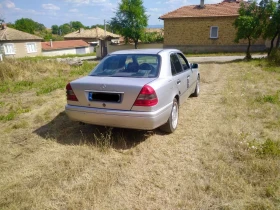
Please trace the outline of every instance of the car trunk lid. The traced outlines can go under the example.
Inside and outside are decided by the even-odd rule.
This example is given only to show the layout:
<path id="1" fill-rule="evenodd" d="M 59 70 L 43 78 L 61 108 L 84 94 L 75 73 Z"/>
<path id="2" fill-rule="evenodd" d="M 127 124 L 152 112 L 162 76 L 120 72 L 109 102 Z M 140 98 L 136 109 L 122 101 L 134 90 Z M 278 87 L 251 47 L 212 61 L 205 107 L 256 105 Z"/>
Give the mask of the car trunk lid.
<path id="1" fill-rule="evenodd" d="M 144 78 L 110 77 L 101 77 L 87 76 L 80 79 L 71 82 L 71 86 L 78 100 L 79 101 L 68 101 L 68 104 L 89 107 L 108 109 L 125 110 L 131 110 L 132 107 L 143 86 L 155 80 L 155 78 Z"/>

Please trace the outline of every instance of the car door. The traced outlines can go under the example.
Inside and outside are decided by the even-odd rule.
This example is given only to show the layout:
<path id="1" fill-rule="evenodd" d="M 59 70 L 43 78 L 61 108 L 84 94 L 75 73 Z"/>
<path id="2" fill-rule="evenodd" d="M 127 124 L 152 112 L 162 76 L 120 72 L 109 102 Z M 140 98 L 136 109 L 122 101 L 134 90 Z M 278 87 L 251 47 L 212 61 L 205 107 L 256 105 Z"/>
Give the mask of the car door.
<path id="1" fill-rule="evenodd" d="M 180 103 L 184 102 L 184 100 L 188 97 L 187 88 L 188 77 L 187 76 L 187 72 L 183 70 L 183 66 L 182 66 L 180 61 L 177 55 L 177 53 L 173 53 L 170 55 L 171 69 L 173 77 L 172 82 L 173 80 L 173 86 L 177 87 L 181 100 L 180 98 Z"/>
<path id="2" fill-rule="evenodd" d="M 184 75 L 186 75 L 187 79 L 187 97 L 188 97 L 192 94 L 193 90 L 193 85 L 195 84 L 196 78 L 193 71 L 190 66 L 189 63 L 183 54 L 179 53 L 177 53 L 177 55 L 183 68 L 184 73 L 185 71 Z"/>

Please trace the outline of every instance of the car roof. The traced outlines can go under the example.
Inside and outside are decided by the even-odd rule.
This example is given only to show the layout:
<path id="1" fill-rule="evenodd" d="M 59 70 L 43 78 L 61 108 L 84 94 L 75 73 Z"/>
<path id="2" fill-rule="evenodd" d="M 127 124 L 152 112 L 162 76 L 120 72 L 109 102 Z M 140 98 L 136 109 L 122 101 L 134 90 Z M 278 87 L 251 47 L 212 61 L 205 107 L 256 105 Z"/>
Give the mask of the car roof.
<path id="1" fill-rule="evenodd" d="M 126 54 L 157 54 L 162 53 L 175 52 L 173 51 L 177 52 L 181 52 L 179 50 L 175 49 L 132 49 L 130 50 L 124 50 L 116 51 L 112 53 L 111 54 L 111 55 Z"/>

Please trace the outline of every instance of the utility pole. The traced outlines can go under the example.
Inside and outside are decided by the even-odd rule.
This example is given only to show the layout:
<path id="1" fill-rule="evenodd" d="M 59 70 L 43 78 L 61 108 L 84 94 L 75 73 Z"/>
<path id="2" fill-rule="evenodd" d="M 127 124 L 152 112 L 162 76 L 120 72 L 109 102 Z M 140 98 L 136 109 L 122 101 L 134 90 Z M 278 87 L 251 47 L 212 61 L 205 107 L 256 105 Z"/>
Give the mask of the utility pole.
<path id="1" fill-rule="evenodd" d="M 105 38 L 106 36 L 106 20 L 104 18 L 104 25 L 105 31 L 104 29 L 105 33 Z"/>

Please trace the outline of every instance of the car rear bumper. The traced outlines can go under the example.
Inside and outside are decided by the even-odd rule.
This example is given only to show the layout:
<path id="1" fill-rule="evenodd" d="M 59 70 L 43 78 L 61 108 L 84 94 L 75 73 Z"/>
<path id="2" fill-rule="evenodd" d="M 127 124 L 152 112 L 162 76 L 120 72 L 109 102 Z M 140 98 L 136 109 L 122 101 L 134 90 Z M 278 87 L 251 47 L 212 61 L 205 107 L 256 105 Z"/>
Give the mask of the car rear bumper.
<path id="1" fill-rule="evenodd" d="M 159 110 L 152 112 L 129 111 L 115 110 L 95 108 L 75 106 L 71 105 L 66 105 L 65 108 L 66 113 L 71 120 L 92 124 L 105 126 L 116 127 L 128 128 L 146 130 L 151 130 L 156 128 L 166 123 L 170 115 L 172 107 L 172 104 L 171 104 Z"/>

